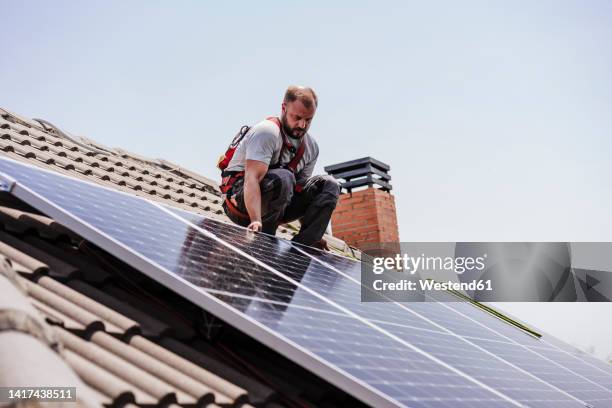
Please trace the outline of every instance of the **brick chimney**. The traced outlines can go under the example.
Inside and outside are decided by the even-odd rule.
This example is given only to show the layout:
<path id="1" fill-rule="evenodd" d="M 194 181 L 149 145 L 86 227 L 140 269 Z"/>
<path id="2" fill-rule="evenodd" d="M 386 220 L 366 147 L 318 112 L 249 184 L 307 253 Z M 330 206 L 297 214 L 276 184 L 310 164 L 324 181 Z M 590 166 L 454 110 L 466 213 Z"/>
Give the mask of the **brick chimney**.
<path id="1" fill-rule="evenodd" d="M 388 173 L 390 166 L 370 157 L 367 157 L 325 167 L 325 171 L 339 180 L 343 189 L 335 211 L 332 216 L 332 232 L 334 236 L 343 240 L 348 244 L 363 250 L 374 248 L 381 243 L 399 242 L 399 237 L 394 196 L 389 192 L 392 188 L 388 181 L 392 178 Z"/>

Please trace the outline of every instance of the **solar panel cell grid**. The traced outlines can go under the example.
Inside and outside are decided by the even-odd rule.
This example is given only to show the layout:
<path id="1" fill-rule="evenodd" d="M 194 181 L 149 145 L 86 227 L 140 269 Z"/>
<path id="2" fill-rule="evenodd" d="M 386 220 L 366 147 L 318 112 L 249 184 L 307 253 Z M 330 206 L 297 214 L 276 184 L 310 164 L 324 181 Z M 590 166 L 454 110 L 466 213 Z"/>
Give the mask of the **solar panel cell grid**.
<path id="1" fill-rule="evenodd" d="M 592 404 L 612 405 L 612 394 L 608 376 L 602 375 L 582 361 L 578 361 L 567 353 L 555 351 L 555 346 L 547 342 L 538 339 L 465 302 L 458 302 L 454 299 L 447 299 L 452 300 L 443 304 L 421 303 L 412 302 L 403 304 L 404 307 L 411 309 L 452 331 L 467 340 L 501 357 L 509 363 L 534 375 L 549 384 L 567 392 L 577 398 Z M 339 265 L 346 270 L 352 270 L 351 275 L 355 277 L 360 266 L 357 262 L 344 259 L 334 255 L 306 249 L 309 254 L 331 265 Z M 398 327 L 393 332 L 403 331 L 407 337 L 411 334 L 403 327 Z M 481 367 L 474 376 L 480 379 L 477 374 L 488 370 Z M 470 367 L 461 366 L 463 370 L 471 373 Z M 427 338 L 435 337 L 436 333 L 428 333 Z M 452 357 L 441 357 L 446 361 L 451 361 Z M 513 396 L 511 390 L 503 390 L 507 394 Z M 424 342 L 426 350 L 433 353 Z M 529 405 L 535 405 L 532 401 Z M 420 343 L 412 340 L 416 344 Z"/>
<path id="2" fill-rule="evenodd" d="M 530 348 L 530 349 L 552 361 L 567 368 L 573 372 L 595 383 L 600 385 L 599 389 L 594 387 L 595 392 L 604 389 L 608 390 L 606 394 L 612 407 L 612 374 L 596 369 L 586 361 L 582 359 L 576 358 L 572 355 L 559 350 L 551 349 L 538 349 Z"/>
<path id="3" fill-rule="evenodd" d="M 465 337 L 484 338 L 494 340 L 499 338 L 494 333 L 500 333 L 507 337 L 529 343 L 537 344 L 542 343 L 532 336 L 511 326 L 497 318 L 471 305 L 461 301 L 456 297 L 450 294 L 440 296 L 449 300 L 442 305 L 430 302 L 434 299 L 426 299 L 431 301 L 422 303 L 412 302 L 405 302 L 404 306 L 416 311 L 423 315 Z M 336 268 L 356 280 L 360 280 L 361 266 L 359 262 L 332 254 L 300 246 L 299 248 L 319 260 Z M 466 316 L 493 330 L 487 330 L 471 321 L 463 318 Z M 464 317 L 460 317 L 453 313 L 449 309 L 455 310 L 461 313 Z"/>
<path id="4" fill-rule="evenodd" d="M 32 202 L 60 217 L 70 216 L 68 221 L 86 235 L 91 234 L 101 245 L 120 244 L 127 251 L 145 260 L 149 265 L 139 264 L 143 272 L 151 272 L 150 268 L 157 268 L 176 277 L 171 286 L 178 291 L 186 288 L 185 284 L 223 291 L 236 287 L 238 295 L 267 298 L 271 302 L 282 298 L 288 293 L 296 293 L 299 289 L 246 259 L 236 258 L 236 253 L 221 247 L 213 239 L 144 200 L 12 162 L 0 160 L 0 171 L 7 172 L 19 179 L 19 183 L 45 198 L 45 202 Z M 383 405 L 397 405 L 398 401 L 411 401 L 407 406 L 422 407 L 474 407 L 478 400 L 493 407 L 516 406 L 503 398 L 424 356 L 409 349 L 380 332 L 342 313 L 327 313 L 310 310 L 306 313 L 297 313 L 298 308 L 269 308 L 245 307 L 245 297 L 230 297 L 242 301 L 225 304 L 245 318 L 244 325 L 252 320 L 270 329 L 296 353 L 305 353 L 335 369 L 337 376 L 343 376 L 352 382 L 354 387 L 362 387 L 367 391 L 351 390 L 359 395 L 367 394 L 371 400 Z M 414 379 L 422 373 L 433 373 L 441 381 L 422 384 Z M 303 296 L 318 307 L 329 309 L 325 302 L 313 302 L 312 297 Z M 268 292 L 280 291 L 280 296 L 271 296 Z M 28 196 L 32 201 L 41 197 Z M 271 287 L 265 283 L 276 281 Z M 222 255 L 225 262 L 219 262 Z"/>
<path id="5" fill-rule="evenodd" d="M 518 345 L 496 342 L 492 342 L 477 339 L 475 342 L 484 348 L 496 354 L 553 385 L 584 401 L 594 404 L 597 402 L 607 401 L 609 405 L 612 401 L 612 393 L 606 388 L 596 383 L 574 371 L 572 366 L 568 366 L 566 361 L 562 359 L 558 360 L 549 360 L 538 354 L 532 352 L 527 348 Z"/>
<path id="6" fill-rule="evenodd" d="M 242 229 L 196 215 L 174 210 L 176 213 L 251 255 L 269 264 L 279 271 L 305 286 L 312 289 L 334 302 L 347 307 L 364 317 L 385 321 L 401 323 L 414 327 L 432 330 L 436 329 L 421 319 L 406 314 L 404 310 L 391 304 L 381 303 L 362 303 L 360 298 L 359 285 L 347 279 L 296 250 L 287 242 L 260 234 L 250 239 Z"/>
<path id="7" fill-rule="evenodd" d="M 439 328 L 412 314 L 400 306 L 392 303 L 360 303 L 360 288 L 358 283 L 329 268 L 318 262 L 313 263 L 310 257 L 299 251 L 292 251 L 288 244 L 264 235 L 256 235 L 246 243 L 244 230 L 215 221 L 202 220 L 199 216 L 177 212 L 191 222 L 205 224 L 206 229 L 259 259 L 311 289 L 381 326 L 387 331 L 428 352 L 431 344 L 439 345 L 436 339 Z M 439 353 L 431 352 L 435 356 L 457 368 L 488 385 L 496 388 L 512 398 L 535 407 L 546 407 L 551 400 L 560 405 L 576 406 L 577 401 L 547 383 L 524 372 L 457 337 L 445 336 L 445 341 L 455 343 L 455 347 Z M 442 319 L 442 324 L 447 323 L 446 328 L 451 329 L 459 328 L 469 333 L 477 331 L 486 337 L 501 339 L 499 335 L 485 328 L 479 328 L 472 322 L 459 315 L 455 315 L 440 304 L 432 303 L 410 303 L 409 308 L 416 309 L 435 321 Z M 389 325 L 384 324 L 391 316 L 395 316 L 395 324 Z M 466 349 L 479 358 L 470 360 Z M 373 314 L 372 309 L 378 305 L 381 313 Z M 491 375 L 488 371 L 495 368 L 497 375 Z M 421 342 L 414 341 L 417 336 L 425 340 Z M 414 329 L 417 327 L 427 330 L 427 332 Z M 289 247 L 280 251 L 278 247 Z M 401 327 L 398 322 L 407 323 Z M 529 388 L 530 393 L 523 392 Z M 357 273 L 353 269 L 352 276 Z"/>
<path id="8" fill-rule="evenodd" d="M 555 345 L 534 338 L 469 305 L 462 303 L 361 303 L 359 263 L 308 249 L 308 254 L 288 243 L 262 234 L 247 234 L 244 229 L 178 210 L 170 210 L 142 199 L 0 158 L 0 172 L 8 173 L 40 196 L 22 192 L 32 203 L 79 228 L 80 233 L 100 246 L 117 249 L 116 255 L 205 308 L 211 307 L 238 328 L 280 346 L 278 350 L 308 367 L 318 367 L 325 378 L 370 403 L 419 407 L 500 407 L 525 405 L 535 407 L 584 407 L 580 400 L 604 406 L 610 401 L 608 375 L 606 370 L 587 363 Z"/>

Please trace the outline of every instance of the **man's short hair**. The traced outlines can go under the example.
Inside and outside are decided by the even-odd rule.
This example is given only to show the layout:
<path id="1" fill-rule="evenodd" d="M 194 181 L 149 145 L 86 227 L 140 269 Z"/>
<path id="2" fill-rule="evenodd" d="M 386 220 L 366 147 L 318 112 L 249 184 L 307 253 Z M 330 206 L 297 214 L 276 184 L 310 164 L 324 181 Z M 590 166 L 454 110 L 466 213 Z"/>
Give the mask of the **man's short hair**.
<path id="1" fill-rule="evenodd" d="M 315 109 L 318 105 L 318 100 L 317 96 L 315 92 L 311 87 L 307 87 L 292 85 L 287 88 L 285 93 L 284 100 L 285 103 L 293 102 L 299 99 L 306 108 L 311 109 L 314 104 Z"/>

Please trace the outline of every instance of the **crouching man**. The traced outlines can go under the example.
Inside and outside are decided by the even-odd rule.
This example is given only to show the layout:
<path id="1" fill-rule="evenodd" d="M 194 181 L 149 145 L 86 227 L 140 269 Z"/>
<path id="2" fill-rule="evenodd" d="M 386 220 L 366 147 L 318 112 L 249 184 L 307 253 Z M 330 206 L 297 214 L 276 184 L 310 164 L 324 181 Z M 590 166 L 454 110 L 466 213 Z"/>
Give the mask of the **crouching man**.
<path id="1" fill-rule="evenodd" d="M 310 87 L 290 86 L 286 92 L 281 107 L 281 116 L 268 118 L 254 126 L 244 135 L 222 175 L 226 198 L 223 204 L 224 211 L 232 221 L 249 229 L 274 235 L 279 224 L 299 219 L 301 226 L 299 233 L 292 240 L 305 245 L 328 249 L 322 238 L 337 202 L 340 192 L 340 185 L 333 177 L 326 175 L 312 175 L 319 152 L 317 142 L 308 132 L 317 107 L 317 96 Z"/>

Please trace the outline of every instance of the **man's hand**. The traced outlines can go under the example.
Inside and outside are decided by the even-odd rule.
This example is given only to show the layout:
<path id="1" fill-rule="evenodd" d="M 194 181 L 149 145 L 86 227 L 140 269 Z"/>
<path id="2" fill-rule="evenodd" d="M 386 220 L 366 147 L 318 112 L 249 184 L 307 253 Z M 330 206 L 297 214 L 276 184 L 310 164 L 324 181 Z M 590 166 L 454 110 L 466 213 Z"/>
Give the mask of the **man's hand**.
<path id="1" fill-rule="evenodd" d="M 330 251 L 330 249 L 328 245 L 326 240 L 323 237 L 319 242 L 314 245 L 317 248 L 326 251 Z"/>
<path id="2" fill-rule="evenodd" d="M 247 227 L 248 230 L 255 232 L 261 232 L 262 228 L 262 223 L 259 221 L 252 221 Z"/>
<path id="3" fill-rule="evenodd" d="M 244 201 L 246 209 L 251 221 L 251 223 L 248 228 L 254 231 L 261 231 L 261 220 L 262 216 L 261 211 L 261 197 L 260 182 L 264 177 L 268 169 L 268 166 L 262 162 L 254 160 L 246 160 L 246 163 L 244 179 Z M 259 227 L 257 230 L 253 224 L 257 221 L 259 221 Z"/>

